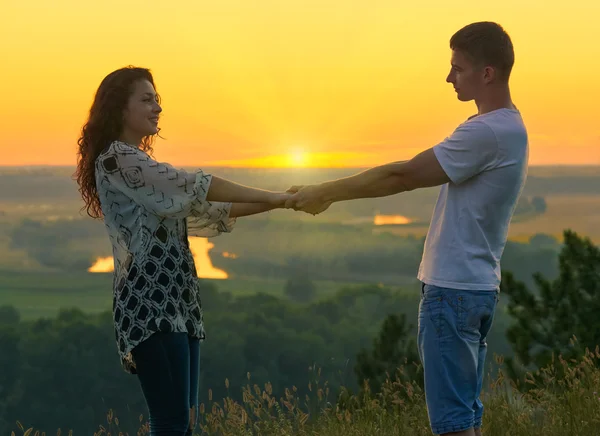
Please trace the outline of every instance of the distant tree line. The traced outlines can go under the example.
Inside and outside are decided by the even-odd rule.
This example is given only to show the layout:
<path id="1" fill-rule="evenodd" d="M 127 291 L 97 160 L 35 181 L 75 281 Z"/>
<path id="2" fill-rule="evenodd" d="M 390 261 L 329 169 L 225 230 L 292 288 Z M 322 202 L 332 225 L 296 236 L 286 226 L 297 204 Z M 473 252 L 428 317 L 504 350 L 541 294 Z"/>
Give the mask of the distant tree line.
<path id="1" fill-rule="evenodd" d="M 541 214 L 545 213 L 547 209 L 547 205 L 544 197 L 538 196 L 529 197 L 527 196 L 521 196 L 517 204 L 515 211 L 515 216 L 534 213 L 537 214 Z"/>
<path id="2" fill-rule="evenodd" d="M 400 236 L 389 233 L 374 234 L 371 227 L 358 227 L 328 223 L 241 221 L 234 233 L 220 236 L 216 243 L 222 250 L 238 254 L 237 258 L 227 258 L 211 252 L 213 265 L 226 271 L 233 277 L 246 276 L 269 277 L 283 279 L 302 276 L 326 280 L 396 283 L 399 279 L 414 278 L 422 257 L 424 237 Z M 46 222 L 24 220 L 9 231 L 11 248 L 25 251 L 30 257 L 46 267 L 69 271 L 86 271 L 98 257 L 111 256 L 111 249 L 104 226 L 101 222 L 84 219 Z M 528 243 L 508 242 L 503 255 L 502 266 L 528 285 L 533 286 L 533 274 L 538 272 L 549 278 L 557 277 L 558 254 L 562 244 L 551 236 L 540 234 L 532 237 Z M 535 204 L 539 203 L 533 199 L 526 204 Z"/>

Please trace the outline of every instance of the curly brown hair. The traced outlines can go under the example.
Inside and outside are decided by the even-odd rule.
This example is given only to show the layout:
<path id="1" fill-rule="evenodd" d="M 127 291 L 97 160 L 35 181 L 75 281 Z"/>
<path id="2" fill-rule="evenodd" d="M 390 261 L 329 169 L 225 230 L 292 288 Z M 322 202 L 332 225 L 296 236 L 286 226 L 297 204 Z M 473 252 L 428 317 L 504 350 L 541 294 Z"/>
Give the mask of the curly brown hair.
<path id="1" fill-rule="evenodd" d="M 79 186 L 79 191 L 84 201 L 83 212 L 84 208 L 90 217 L 99 219 L 103 216 L 97 190 L 95 175 L 95 161 L 102 151 L 113 141 L 118 139 L 123 129 L 123 113 L 134 90 L 134 85 L 141 80 L 148 80 L 156 89 L 150 69 L 128 66 L 112 72 L 103 79 L 96 93 L 90 110 L 88 119 L 82 128 L 81 135 L 78 141 L 78 153 L 77 168 L 74 176 Z M 150 153 L 157 134 L 143 137 L 140 147 L 143 151 Z"/>

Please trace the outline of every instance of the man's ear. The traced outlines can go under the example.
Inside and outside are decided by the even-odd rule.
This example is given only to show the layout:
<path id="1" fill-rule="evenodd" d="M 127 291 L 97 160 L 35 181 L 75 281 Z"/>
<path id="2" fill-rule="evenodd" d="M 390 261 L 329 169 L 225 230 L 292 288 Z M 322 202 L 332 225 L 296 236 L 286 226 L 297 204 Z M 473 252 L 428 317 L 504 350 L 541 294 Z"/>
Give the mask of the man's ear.
<path id="1" fill-rule="evenodd" d="M 488 84 L 496 80 L 497 73 L 495 68 L 491 66 L 485 66 L 483 70 L 483 79 L 485 84 Z"/>

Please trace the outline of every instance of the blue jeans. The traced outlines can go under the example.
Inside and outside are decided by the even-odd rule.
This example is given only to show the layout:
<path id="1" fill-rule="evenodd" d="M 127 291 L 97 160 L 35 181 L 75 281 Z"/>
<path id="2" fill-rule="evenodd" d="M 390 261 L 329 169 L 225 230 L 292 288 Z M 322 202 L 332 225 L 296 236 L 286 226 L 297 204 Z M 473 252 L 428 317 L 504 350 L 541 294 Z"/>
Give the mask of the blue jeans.
<path id="1" fill-rule="evenodd" d="M 158 332 L 137 346 L 132 352 L 136 364 L 138 378 L 149 410 L 150 436 L 180 436 L 191 435 L 196 424 L 196 417 L 198 406 L 199 360 L 199 340 L 189 337 L 187 333 L 164 333 Z M 193 423 L 189 415 L 193 415 Z"/>
<path id="2" fill-rule="evenodd" d="M 472 291 L 443 288 L 423 284 L 418 321 L 418 343 L 420 358 L 424 368 L 425 393 L 431 429 L 436 434 L 443 434 L 481 427 L 483 411 L 483 405 L 479 398 L 483 383 L 484 369 L 487 348 L 486 337 L 491 328 L 498 299 L 499 291 Z"/>

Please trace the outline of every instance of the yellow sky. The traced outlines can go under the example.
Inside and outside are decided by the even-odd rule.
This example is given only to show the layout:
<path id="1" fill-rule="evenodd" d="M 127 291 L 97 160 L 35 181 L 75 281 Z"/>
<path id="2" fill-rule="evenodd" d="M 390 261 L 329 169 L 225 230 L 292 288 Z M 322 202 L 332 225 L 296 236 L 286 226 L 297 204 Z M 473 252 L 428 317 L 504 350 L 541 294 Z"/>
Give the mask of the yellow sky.
<path id="1" fill-rule="evenodd" d="M 211 1 L 105 0 L 97 3 L 78 0 L 1 0 L 0 29 L 0 166 L 34 164 L 71 165 L 75 163 L 75 143 L 95 91 L 105 74 L 130 63 L 151 68 L 163 101 L 162 136 L 156 146 L 156 157 L 179 165 L 326 166 L 365 166 L 408 158 L 441 140 L 474 111 L 474 104 L 458 102 L 450 85 L 445 83 L 450 55 L 448 41 L 453 32 L 472 21 L 489 20 L 500 22 L 512 36 L 517 57 L 512 80 L 512 97 L 524 116 L 530 134 L 531 164 L 600 164 L 600 114 L 596 106 L 600 98 L 600 2 L 593 0 L 558 2 L 535 0 L 504 0 L 500 2 L 424 0 L 407 5 L 397 0 L 231 0 Z"/>

